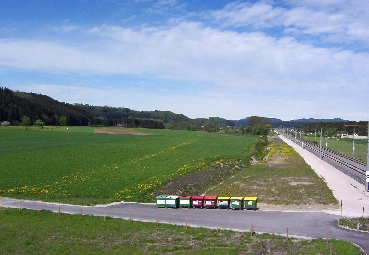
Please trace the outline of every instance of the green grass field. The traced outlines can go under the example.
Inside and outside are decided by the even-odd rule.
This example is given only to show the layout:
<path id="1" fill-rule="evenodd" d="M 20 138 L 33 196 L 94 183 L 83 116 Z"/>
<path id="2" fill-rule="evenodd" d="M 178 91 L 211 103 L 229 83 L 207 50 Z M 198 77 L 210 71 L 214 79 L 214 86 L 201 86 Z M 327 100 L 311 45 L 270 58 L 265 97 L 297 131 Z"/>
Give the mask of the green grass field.
<path id="1" fill-rule="evenodd" d="M 358 247 L 348 242 L 330 239 L 328 245 L 325 239 L 304 240 L 285 237 L 267 234 L 255 234 L 251 236 L 249 232 L 235 232 L 227 230 L 214 230 L 164 224 L 148 223 L 109 218 L 104 219 L 103 217 L 56 214 L 45 211 L 37 211 L 9 209 L 2 209 L 0 213 L 0 240 L 1 254 L 126 254 L 312 254 L 328 254 L 332 243 L 333 254 L 350 254 L 355 255 L 364 254 Z"/>
<path id="2" fill-rule="evenodd" d="M 0 129 L 0 161 L 2 166 L 0 170 L 0 196 L 64 202 L 78 204 L 90 204 L 107 203 L 117 201 L 132 201 L 155 202 L 155 191 L 166 183 L 180 176 L 206 167 L 216 160 L 223 159 L 249 158 L 252 154 L 257 138 L 253 136 L 166 130 L 140 130 L 153 135 L 147 135 L 95 134 L 93 128 L 87 127 L 69 127 L 47 128 L 40 130 L 7 127 Z"/>
<path id="3" fill-rule="evenodd" d="M 353 139 L 346 138 L 342 139 L 331 138 L 327 139 L 323 139 L 322 142 L 322 146 L 325 147 L 327 146 L 330 149 L 341 153 L 348 156 L 352 157 L 354 156 L 355 158 L 365 162 L 367 161 L 367 141 L 364 139 L 355 139 L 355 153 L 353 153 Z M 304 138 L 310 141 L 316 141 L 319 145 L 320 141 L 318 136 L 315 140 L 314 136 L 307 136 Z"/>

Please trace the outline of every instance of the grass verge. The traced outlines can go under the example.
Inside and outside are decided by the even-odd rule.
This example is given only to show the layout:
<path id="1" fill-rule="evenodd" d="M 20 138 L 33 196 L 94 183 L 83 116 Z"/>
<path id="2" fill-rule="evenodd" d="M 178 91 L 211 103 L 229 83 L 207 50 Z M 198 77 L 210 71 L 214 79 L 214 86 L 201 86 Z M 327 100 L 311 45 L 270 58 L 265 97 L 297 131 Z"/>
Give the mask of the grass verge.
<path id="1" fill-rule="evenodd" d="M 344 227 L 352 229 L 365 231 L 369 231 L 369 219 L 367 218 L 348 218 L 344 217 L 344 218 L 339 219 L 339 225 Z"/>
<path id="2" fill-rule="evenodd" d="M 329 246 L 324 239 L 304 240 L 291 238 L 288 240 L 284 237 L 267 234 L 255 234 L 251 237 L 250 233 L 228 231 L 230 230 L 212 230 L 201 228 L 189 228 L 165 224 L 146 223 L 110 218 L 103 219 L 103 217 L 56 214 L 46 211 L 39 212 L 30 210 L 2 209 L 0 213 L 0 245 L 2 254 L 186 254 L 274 254 L 329 254 Z M 332 244 L 334 254 L 364 254 L 358 247 L 347 242 L 332 239 L 328 241 Z"/>

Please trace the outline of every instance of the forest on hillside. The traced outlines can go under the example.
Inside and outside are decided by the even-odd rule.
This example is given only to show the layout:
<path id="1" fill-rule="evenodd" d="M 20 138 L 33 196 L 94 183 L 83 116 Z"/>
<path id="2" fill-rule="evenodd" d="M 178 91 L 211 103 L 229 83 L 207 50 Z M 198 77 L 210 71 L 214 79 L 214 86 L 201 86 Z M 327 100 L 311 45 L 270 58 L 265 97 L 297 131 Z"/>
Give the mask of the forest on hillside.
<path id="1" fill-rule="evenodd" d="M 298 129 L 307 132 L 313 132 L 321 130 L 328 135 L 333 136 L 339 133 L 347 133 L 351 134 L 354 132 L 360 135 L 367 135 L 367 122 L 362 121 L 358 122 L 343 120 L 339 118 L 323 120 L 309 119 L 302 119 L 287 121 L 283 121 L 279 119 L 255 116 L 248 117 L 238 120 L 228 120 L 223 118 L 217 117 L 200 118 L 192 119 L 182 114 L 177 114 L 170 111 L 138 111 L 123 107 L 97 106 L 85 104 L 69 104 L 55 100 L 46 95 L 16 91 L 0 87 L 0 122 L 2 125 L 27 126 L 37 124 L 60 126 L 117 126 L 131 128 L 146 128 L 163 129 L 161 128 L 188 130 L 191 131 L 204 130 L 210 132 L 219 132 L 217 131 L 258 134 L 265 134 L 273 127 L 285 127 Z"/>

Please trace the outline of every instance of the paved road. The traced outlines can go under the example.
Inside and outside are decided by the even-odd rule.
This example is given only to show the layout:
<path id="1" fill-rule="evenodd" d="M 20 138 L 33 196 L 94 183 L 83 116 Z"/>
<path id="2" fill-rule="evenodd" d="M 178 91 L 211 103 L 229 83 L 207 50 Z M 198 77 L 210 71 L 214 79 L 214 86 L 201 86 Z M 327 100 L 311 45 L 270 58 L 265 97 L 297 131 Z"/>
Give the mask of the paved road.
<path id="1" fill-rule="evenodd" d="M 6 198 L 0 198 L 3 207 L 14 208 L 23 208 L 36 210 L 41 209 L 55 212 L 59 212 L 59 207 L 61 213 L 76 214 L 103 216 L 141 221 L 152 222 L 166 223 L 186 226 L 186 220 L 189 227 L 200 227 L 226 229 L 240 231 L 249 231 L 253 223 L 253 230 L 258 233 L 272 233 L 282 235 L 286 235 L 288 227 L 288 233 L 290 237 L 311 238 L 325 238 L 327 233 L 330 238 L 340 239 L 349 241 L 358 245 L 369 254 L 369 233 L 349 230 L 338 227 L 337 222 L 339 216 L 322 212 L 294 212 L 266 211 L 258 210 L 258 211 L 206 209 L 159 209 L 153 204 L 127 203 L 119 203 L 103 206 L 80 206 L 41 202 L 12 199 Z"/>

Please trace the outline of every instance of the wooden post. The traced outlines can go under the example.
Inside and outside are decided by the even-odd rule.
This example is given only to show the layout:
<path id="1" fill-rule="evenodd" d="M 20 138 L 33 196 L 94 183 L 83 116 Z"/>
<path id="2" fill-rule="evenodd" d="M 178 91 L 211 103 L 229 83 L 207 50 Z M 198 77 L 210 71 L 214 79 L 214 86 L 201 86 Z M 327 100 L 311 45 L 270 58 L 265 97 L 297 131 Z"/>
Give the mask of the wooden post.
<path id="1" fill-rule="evenodd" d="M 333 253 L 332 243 L 330 243 L 330 255 L 334 254 Z"/>
<path id="2" fill-rule="evenodd" d="M 2 205 L 2 201 L 0 199 L 0 209 L 1 211 L 3 206 Z"/>
<path id="3" fill-rule="evenodd" d="M 288 233 L 288 227 L 286 230 L 286 236 L 287 242 L 289 238 Z"/>
<path id="4" fill-rule="evenodd" d="M 132 218 L 132 214 L 130 213 L 129 219 L 131 222 Z"/>
<path id="5" fill-rule="evenodd" d="M 60 208 L 60 204 L 58 207 L 58 213 L 60 216 L 60 210 L 61 212 Z"/>
<path id="6" fill-rule="evenodd" d="M 250 232 L 251 238 L 253 235 L 253 224 L 251 224 Z"/>
<path id="7" fill-rule="evenodd" d="M 326 244 L 328 244 L 328 232 L 326 232 Z"/>
<path id="8" fill-rule="evenodd" d="M 80 216 L 82 216 L 82 207 L 80 210 Z"/>
<path id="9" fill-rule="evenodd" d="M 18 205 L 19 212 L 21 209 L 21 204 L 20 206 L 21 202 L 19 200 Z"/>

